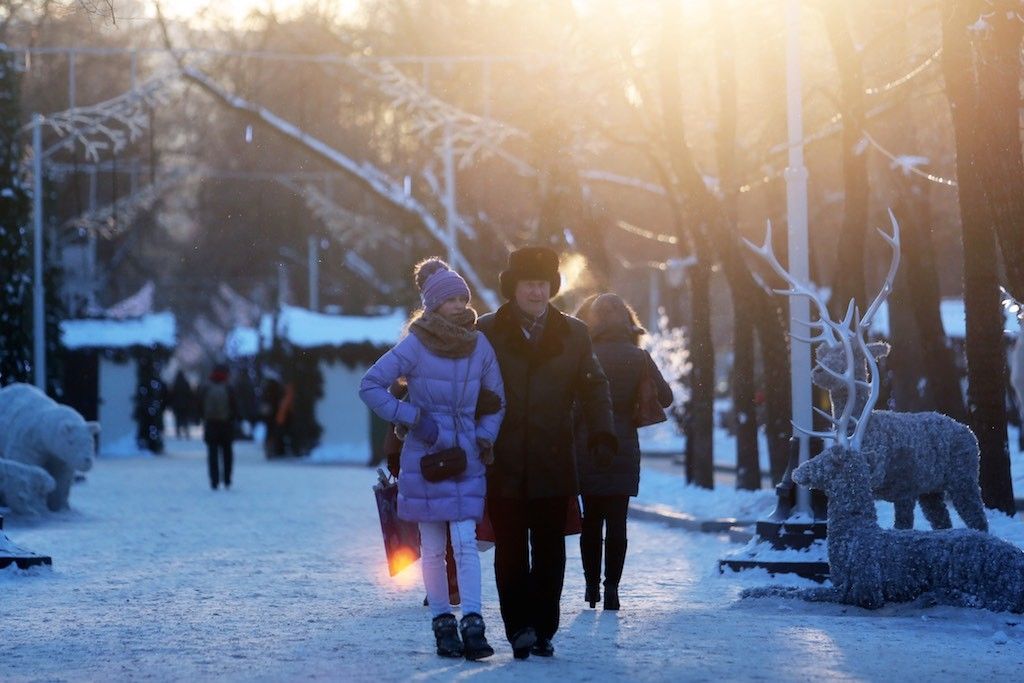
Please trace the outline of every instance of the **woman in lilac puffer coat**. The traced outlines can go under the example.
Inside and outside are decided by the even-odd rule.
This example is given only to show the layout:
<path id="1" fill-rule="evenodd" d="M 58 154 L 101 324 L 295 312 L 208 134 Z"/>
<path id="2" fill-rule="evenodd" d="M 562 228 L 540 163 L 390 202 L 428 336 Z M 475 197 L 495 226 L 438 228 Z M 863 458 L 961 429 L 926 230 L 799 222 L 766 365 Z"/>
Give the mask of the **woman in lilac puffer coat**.
<path id="1" fill-rule="evenodd" d="M 438 655 L 479 659 L 494 654 L 485 637 L 481 609 L 481 573 L 475 533 L 477 522 L 483 517 L 486 467 L 493 458 L 491 452 L 504 414 L 504 389 L 495 353 L 485 336 L 476 330 L 476 312 L 468 306 L 471 294 L 464 280 L 439 259 L 431 258 L 417 265 L 415 275 L 424 308 L 409 321 L 409 334 L 369 369 L 361 382 L 360 397 L 380 418 L 408 428 L 400 458 L 398 516 L 420 524 L 423 577 L 432 613 Z M 458 445 L 467 455 L 466 469 L 455 477 L 438 482 L 428 482 L 421 473 L 420 460 L 425 455 Z M 463 611 L 462 624 L 456 623 L 449 600 L 445 555 L 448 530 L 454 550 Z M 500 396 L 502 407 L 495 413 L 475 418 L 476 404 L 482 388 Z M 387 390 L 399 376 L 407 379 L 408 393 L 405 401 L 400 401 Z"/>

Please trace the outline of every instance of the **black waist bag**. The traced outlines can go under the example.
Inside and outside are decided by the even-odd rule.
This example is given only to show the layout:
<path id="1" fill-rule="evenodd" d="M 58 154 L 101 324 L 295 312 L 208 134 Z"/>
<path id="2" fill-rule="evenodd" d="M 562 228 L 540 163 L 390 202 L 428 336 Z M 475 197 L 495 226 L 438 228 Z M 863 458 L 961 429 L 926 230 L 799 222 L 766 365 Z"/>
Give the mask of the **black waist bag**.
<path id="1" fill-rule="evenodd" d="M 425 455 L 420 459 L 421 472 L 424 479 L 429 482 L 435 483 L 456 477 L 466 470 L 467 464 L 467 454 L 461 446 L 455 446 Z"/>

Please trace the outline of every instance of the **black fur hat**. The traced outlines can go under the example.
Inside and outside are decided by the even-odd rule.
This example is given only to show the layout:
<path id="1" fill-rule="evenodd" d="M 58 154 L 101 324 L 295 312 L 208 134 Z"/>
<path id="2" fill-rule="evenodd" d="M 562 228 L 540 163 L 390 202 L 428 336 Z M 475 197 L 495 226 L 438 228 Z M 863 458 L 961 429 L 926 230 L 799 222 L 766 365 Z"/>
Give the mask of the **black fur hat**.
<path id="1" fill-rule="evenodd" d="M 511 300 L 514 296 L 517 283 L 522 280 L 547 280 L 551 286 L 550 296 L 554 297 L 560 289 L 561 279 L 558 269 L 559 264 L 558 253 L 547 247 L 538 246 L 521 248 L 509 254 L 508 268 L 499 275 L 501 291 L 505 298 Z"/>

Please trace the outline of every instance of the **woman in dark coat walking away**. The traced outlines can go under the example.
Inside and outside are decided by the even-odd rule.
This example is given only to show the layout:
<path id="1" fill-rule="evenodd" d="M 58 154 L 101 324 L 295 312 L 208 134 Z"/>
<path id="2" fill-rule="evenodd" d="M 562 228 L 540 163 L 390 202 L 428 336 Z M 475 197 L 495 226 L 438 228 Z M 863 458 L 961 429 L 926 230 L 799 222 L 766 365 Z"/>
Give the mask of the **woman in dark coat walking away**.
<path id="1" fill-rule="evenodd" d="M 495 653 L 486 639 L 481 610 L 481 569 L 475 534 L 476 524 L 483 517 L 486 467 L 504 415 L 504 408 L 478 419 L 475 415 L 479 392 L 485 387 L 503 399 L 504 391 L 499 366 L 492 346 L 476 328 L 477 314 L 467 306 L 471 296 L 464 279 L 436 257 L 417 265 L 416 280 L 424 307 L 409 323 L 409 334 L 369 369 L 361 381 L 360 398 L 381 418 L 408 428 L 401 451 L 398 479 L 398 514 L 401 519 L 417 522 L 420 529 L 423 579 L 428 595 L 438 655 L 478 660 Z M 427 456 L 457 447 L 464 453 L 464 469 L 438 481 L 424 465 Z M 450 532 L 456 562 L 463 614 L 460 624 L 452 612 L 446 575 L 445 546 Z M 409 395 L 402 402 L 388 388 L 400 377 L 406 377 Z"/>
<path id="2" fill-rule="evenodd" d="M 632 309 L 617 295 L 609 293 L 590 297 L 580 307 L 576 316 L 588 324 L 595 353 L 609 381 L 618 450 L 610 466 L 602 468 L 594 461 L 590 450 L 577 448 L 577 461 L 583 505 L 583 515 L 580 545 L 586 584 L 585 599 L 593 608 L 600 598 L 602 535 L 604 529 L 605 580 L 604 610 L 619 610 L 618 590 L 627 550 L 627 514 L 629 497 L 637 495 L 640 475 L 640 453 L 635 415 L 639 387 L 646 376 L 655 383 L 659 403 L 665 408 L 672 403 L 672 391 L 649 354 L 637 345 L 645 332 Z M 576 420 L 577 444 L 587 443 L 584 421 Z"/>

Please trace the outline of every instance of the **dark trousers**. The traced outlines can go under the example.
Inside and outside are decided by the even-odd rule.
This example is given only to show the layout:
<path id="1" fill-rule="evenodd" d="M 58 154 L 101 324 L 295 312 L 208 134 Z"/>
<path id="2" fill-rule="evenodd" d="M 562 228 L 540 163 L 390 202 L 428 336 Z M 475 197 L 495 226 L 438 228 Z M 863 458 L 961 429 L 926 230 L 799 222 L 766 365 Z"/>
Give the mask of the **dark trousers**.
<path id="1" fill-rule="evenodd" d="M 232 443 L 234 434 L 233 425 L 230 421 L 214 420 L 206 420 L 204 424 L 204 439 L 207 445 L 208 457 L 208 467 L 211 486 L 215 488 L 220 484 L 222 474 L 224 484 L 229 487 L 231 483 L 233 460 Z"/>
<path id="2" fill-rule="evenodd" d="M 495 538 L 494 566 L 501 613 L 509 642 L 522 628 L 533 627 L 539 637 L 551 639 L 559 627 L 560 607 L 566 560 L 564 528 L 569 497 L 527 499 L 489 498 L 487 507 Z"/>
<path id="3" fill-rule="evenodd" d="M 225 486 L 231 486 L 233 459 L 232 441 L 228 440 L 216 442 L 207 442 L 208 467 L 211 486 L 218 487 L 222 475 Z"/>
<path id="4" fill-rule="evenodd" d="M 601 580 L 602 530 L 604 531 L 605 577 L 604 585 L 618 587 L 623 569 L 627 546 L 626 532 L 629 496 L 591 496 L 583 495 L 582 500 L 582 531 L 580 539 L 581 554 L 586 583 L 590 586 L 598 586 Z"/>

